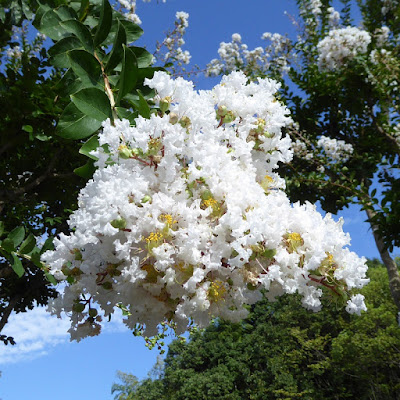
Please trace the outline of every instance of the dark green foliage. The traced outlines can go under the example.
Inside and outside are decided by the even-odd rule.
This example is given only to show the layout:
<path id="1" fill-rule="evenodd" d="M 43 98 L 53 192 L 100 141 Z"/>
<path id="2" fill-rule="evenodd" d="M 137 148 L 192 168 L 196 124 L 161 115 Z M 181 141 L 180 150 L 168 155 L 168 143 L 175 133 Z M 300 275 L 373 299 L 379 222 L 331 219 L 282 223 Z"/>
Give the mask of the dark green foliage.
<path id="1" fill-rule="evenodd" d="M 95 171 L 93 157 L 89 153 L 97 142 L 97 132 L 104 120 L 120 115 L 132 120 L 142 112 L 151 113 L 147 101 L 154 93 L 143 85 L 144 79 L 153 76 L 155 69 L 151 67 L 152 57 L 145 49 L 128 45 L 140 37 L 143 32 L 139 27 L 114 10 L 108 1 L 92 1 L 48 0 L 39 2 L 28 0 L 5 0 L 0 15 L 0 48 L 2 53 L 16 44 L 11 37 L 13 27 L 21 27 L 21 56 L 6 60 L 0 71 L 0 106 L 3 114 L 0 123 L 0 219 L 2 228 L 0 234 L 0 332 L 5 325 L 12 311 L 21 312 L 31 308 L 36 304 L 44 304 L 57 293 L 49 285 L 56 282 L 40 261 L 40 257 L 57 234 L 70 231 L 66 220 L 76 205 L 78 192 Z M 35 50 L 34 44 L 28 42 L 27 27 L 28 21 L 54 41 L 49 49 Z M 12 339 L 1 335 L 0 340 L 13 343 Z M 40 244 L 49 236 L 48 244 Z"/>
<path id="2" fill-rule="evenodd" d="M 326 211 L 335 213 L 352 203 L 358 203 L 362 209 L 370 209 L 375 216 L 368 221 L 376 228 L 388 251 L 392 251 L 394 246 L 400 246 L 400 229 L 396 223 L 400 218 L 398 202 L 399 171 L 398 166 L 400 147 L 395 139 L 393 128 L 400 120 L 399 95 L 391 88 L 391 82 L 400 82 L 400 65 L 397 60 L 400 50 L 398 42 L 390 36 L 384 48 L 392 54 L 390 58 L 380 60 L 376 63 L 371 62 L 370 53 L 376 46 L 375 31 L 383 26 L 387 26 L 394 35 L 400 31 L 400 6 L 392 2 L 388 13 L 384 15 L 381 10 L 384 3 L 372 0 L 357 1 L 362 15 L 363 27 L 371 34 L 372 41 L 366 54 L 360 54 L 343 66 L 329 71 L 319 69 L 316 45 L 327 33 L 326 21 L 327 7 L 331 6 L 332 1 L 323 1 L 322 12 L 322 23 L 313 32 L 303 36 L 304 42 L 295 44 L 298 60 L 289 73 L 291 80 L 301 91 L 301 96 L 291 93 L 287 86 L 283 86 L 283 98 L 290 108 L 295 121 L 299 123 L 298 133 L 292 134 L 293 140 L 305 138 L 310 151 L 321 135 L 345 141 L 353 146 L 354 151 L 348 162 L 328 162 L 315 150 L 313 159 L 309 160 L 296 156 L 290 165 L 282 167 L 280 173 L 285 176 L 288 184 L 288 194 L 292 201 L 320 201 L 322 208 Z M 357 7 L 354 1 L 342 0 L 342 20 L 349 24 L 357 25 L 350 19 L 350 10 Z M 309 15 L 305 15 L 302 22 L 304 25 Z M 297 1 L 299 7 L 305 4 L 301 1 Z M 318 170 L 324 166 L 323 172 Z"/>
<path id="3" fill-rule="evenodd" d="M 252 307 L 249 317 L 240 324 L 233 324 L 217 321 L 204 331 L 194 331 L 189 342 L 175 341 L 170 345 L 163 374 L 156 380 L 147 379 L 135 385 L 126 399 L 192 400 L 211 399 L 263 399 L 290 400 L 298 399 L 321 400 L 348 399 L 365 400 L 369 399 L 394 400 L 400 397 L 400 328 L 395 319 L 395 307 L 392 302 L 387 283 L 387 274 L 385 268 L 374 260 L 370 265 L 369 276 L 372 282 L 362 290 L 369 310 L 361 316 L 350 316 L 344 311 L 337 311 L 333 305 L 325 304 L 322 311 L 315 313 L 305 310 L 295 296 L 284 296 L 275 303 L 261 302 Z"/>

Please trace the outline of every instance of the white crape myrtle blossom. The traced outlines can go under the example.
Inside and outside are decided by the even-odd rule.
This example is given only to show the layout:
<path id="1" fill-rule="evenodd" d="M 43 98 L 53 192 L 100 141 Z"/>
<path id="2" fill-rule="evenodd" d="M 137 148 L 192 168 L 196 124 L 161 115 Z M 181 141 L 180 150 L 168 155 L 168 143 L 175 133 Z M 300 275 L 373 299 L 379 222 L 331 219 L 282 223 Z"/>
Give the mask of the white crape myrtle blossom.
<path id="1" fill-rule="evenodd" d="M 190 63 L 191 56 L 189 50 L 182 50 L 181 45 L 182 47 L 185 43 L 183 38 L 189 25 L 188 21 L 189 17 L 189 14 L 183 11 L 178 11 L 176 15 L 175 27 L 173 31 L 168 33 L 166 38 L 159 44 L 156 53 L 159 53 L 162 47 L 165 46 L 166 50 L 162 57 L 158 56 L 160 58 L 165 62 L 173 61 L 177 61 L 181 65 Z"/>
<path id="2" fill-rule="evenodd" d="M 345 65 L 349 61 L 360 54 L 365 54 L 371 41 L 371 37 L 369 33 L 356 27 L 348 27 L 344 28 L 331 30 L 327 36 L 319 42 L 317 46 L 318 54 L 318 65 L 321 70 L 335 70 Z"/>
<path id="3" fill-rule="evenodd" d="M 398 4 L 398 0 L 380 0 L 381 5 L 382 3 L 381 11 L 382 15 L 386 15 L 395 8 Z"/>
<path id="4" fill-rule="evenodd" d="M 347 162 L 353 152 L 353 146 L 345 141 L 327 137 L 325 136 L 321 136 L 317 143 L 317 146 L 322 149 L 329 158 L 334 161 L 338 161 Z"/>
<path id="5" fill-rule="evenodd" d="M 17 46 L 7 48 L 6 55 L 9 59 L 20 59 L 22 56 L 22 52 L 21 47 L 17 45 Z"/>
<path id="6" fill-rule="evenodd" d="M 234 33 L 232 36 L 232 42 L 228 43 L 224 42 L 221 42 L 218 50 L 218 54 L 221 59 L 214 59 L 210 61 L 206 68 L 206 76 L 216 76 L 220 74 L 225 70 L 230 72 L 238 70 L 238 65 L 243 63 L 244 61 L 241 55 L 241 50 L 248 49 L 246 44 L 244 48 L 241 42 L 242 39 L 240 34 Z"/>
<path id="7" fill-rule="evenodd" d="M 247 68 L 253 71 L 260 69 L 265 72 L 272 66 L 283 74 L 289 71 L 289 59 L 291 44 L 290 39 L 277 33 L 272 34 L 267 32 L 262 35 L 261 39 L 266 40 L 270 42 L 267 46 L 263 47 L 259 46 L 250 51 L 247 45 L 242 42 L 242 38 L 240 34 L 236 33 L 232 35 L 231 43 L 221 42 L 218 51 L 219 59 L 212 59 L 206 68 L 206 76 L 216 76 L 222 73 L 229 73 L 240 69 Z"/>
<path id="8" fill-rule="evenodd" d="M 101 316 L 110 317 L 118 303 L 126 312 L 125 322 L 132 330 L 139 324 L 145 326 L 145 336 L 157 334 L 157 325 L 170 320 L 178 333 L 186 330 L 191 321 L 204 328 L 214 316 L 237 322 L 248 314 L 246 306 L 260 300 L 264 291 L 271 300 L 285 293 L 300 293 L 304 307 L 316 311 L 321 308 L 321 296 L 325 293 L 345 304 L 348 299 L 348 292 L 367 284 L 365 259 L 358 257 L 347 249 L 350 239 L 342 230 L 342 221 L 336 223 L 329 214 L 323 218 L 311 203 L 291 205 L 284 191 L 285 183 L 275 171 L 279 163 L 291 161 L 292 155 L 290 138 L 282 136 L 281 129 L 291 122 L 287 108 L 274 97 L 280 85 L 272 80 L 259 78 L 257 82 L 248 84 L 243 72 L 234 72 L 222 78 L 222 82 L 210 91 L 194 91 L 192 83 L 180 78 L 174 80 L 164 72 L 157 72 L 145 83 L 155 90 L 159 112 L 148 119 L 138 117 L 133 128 L 127 120 L 105 122 L 99 137 L 99 148 L 92 154 L 98 157 L 97 170 L 79 196 L 79 209 L 72 214 L 69 223 L 72 231 L 69 236 L 62 234 L 55 241 L 55 250 L 46 252 L 43 257 L 55 277 L 70 282 L 63 294 L 50 306 L 53 313 L 58 314 L 63 310 L 71 314 L 71 337 L 78 340 L 84 336 L 99 334 Z M 348 303 L 348 311 L 357 313 L 365 307 L 361 296 Z"/>
<path id="9" fill-rule="evenodd" d="M 318 16 L 320 15 L 322 11 L 321 8 L 322 4 L 320 0 L 311 0 L 309 1 L 310 9 L 313 15 L 317 17 Z"/>
<path id="10" fill-rule="evenodd" d="M 390 32 L 390 30 L 388 27 L 384 26 L 381 27 L 374 32 L 374 36 L 376 40 L 376 46 L 379 48 L 383 47 L 388 44 Z"/>
<path id="11" fill-rule="evenodd" d="M 117 3 L 119 3 L 121 7 L 125 10 L 124 14 L 127 19 L 139 25 L 142 23 L 142 22 L 140 18 L 136 13 L 136 5 L 137 1 L 135 0 L 117 0 Z M 143 0 L 143 2 L 149 2 L 152 0 Z M 162 0 L 163 3 L 167 2 L 165 1 L 167 0 Z"/>
<path id="12" fill-rule="evenodd" d="M 328 9 L 327 7 L 328 17 L 328 23 L 331 29 L 332 28 L 337 28 L 340 23 L 340 13 L 333 8 L 335 7 L 329 7 Z"/>

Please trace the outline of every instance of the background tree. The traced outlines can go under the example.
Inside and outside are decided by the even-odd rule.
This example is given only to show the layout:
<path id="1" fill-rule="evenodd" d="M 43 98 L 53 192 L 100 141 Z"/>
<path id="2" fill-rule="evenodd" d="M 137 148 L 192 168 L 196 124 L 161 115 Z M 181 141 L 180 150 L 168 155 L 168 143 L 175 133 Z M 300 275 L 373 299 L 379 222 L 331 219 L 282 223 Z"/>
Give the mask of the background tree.
<path id="1" fill-rule="evenodd" d="M 367 299 L 368 311 L 360 317 L 353 317 L 336 309 L 334 304 L 326 304 L 320 313 L 312 313 L 303 309 L 296 298 L 285 296 L 273 303 L 261 302 L 252 307 L 249 317 L 239 324 L 233 324 L 217 321 L 206 330 L 193 332 L 189 342 L 175 341 L 171 344 L 165 362 L 164 374 L 155 380 L 146 379 L 136 385 L 129 399 L 234 399 L 344 399 L 348 398 L 367 399 L 397 399 L 400 394 L 400 377 L 398 366 L 400 359 L 400 331 L 394 315 L 395 308 L 387 284 L 387 270 L 376 260 L 369 262 L 371 283 L 361 290 Z"/>

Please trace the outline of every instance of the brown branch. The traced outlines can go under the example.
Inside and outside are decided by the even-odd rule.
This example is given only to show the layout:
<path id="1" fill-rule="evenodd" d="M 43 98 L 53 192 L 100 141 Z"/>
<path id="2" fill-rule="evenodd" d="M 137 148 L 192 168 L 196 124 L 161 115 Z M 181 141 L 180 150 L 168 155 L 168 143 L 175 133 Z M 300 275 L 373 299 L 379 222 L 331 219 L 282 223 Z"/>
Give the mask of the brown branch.
<path id="1" fill-rule="evenodd" d="M 0 333 L 8 321 L 8 319 L 15 306 L 16 306 L 21 297 L 19 296 L 21 295 L 18 295 L 14 297 L 10 299 L 10 300 L 2 315 L 0 322 Z"/>
<path id="2" fill-rule="evenodd" d="M 96 59 L 99 63 L 101 68 L 103 78 L 105 87 L 105 92 L 109 99 L 112 111 L 113 119 L 118 119 L 118 117 L 115 110 L 115 101 L 113 93 L 110 84 L 107 74 L 105 72 L 104 66 L 102 62 L 99 58 L 95 51 L 94 55 Z M 113 121 L 112 124 L 114 125 Z"/>
<path id="3" fill-rule="evenodd" d="M 370 108 L 369 107 L 369 112 L 374 126 L 377 131 L 396 146 L 398 154 L 400 151 L 400 145 L 396 138 L 385 131 L 378 123 L 372 109 Z"/>
<path id="4" fill-rule="evenodd" d="M 48 165 L 48 166 L 44 173 L 36 178 L 25 186 L 19 188 L 14 191 L 12 197 L 15 197 L 21 194 L 25 193 L 34 188 L 40 185 L 44 180 L 50 176 L 52 171 L 61 152 L 61 150 L 59 150 L 52 159 Z"/>

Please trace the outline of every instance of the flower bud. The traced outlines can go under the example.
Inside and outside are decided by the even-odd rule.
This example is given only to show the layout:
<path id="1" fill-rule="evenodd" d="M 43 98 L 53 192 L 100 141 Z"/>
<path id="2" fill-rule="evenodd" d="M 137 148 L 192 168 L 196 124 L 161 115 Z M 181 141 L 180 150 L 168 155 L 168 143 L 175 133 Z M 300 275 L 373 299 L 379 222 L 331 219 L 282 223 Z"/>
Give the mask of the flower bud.
<path id="1" fill-rule="evenodd" d="M 98 312 L 96 309 L 92 308 L 90 309 L 89 310 L 89 316 L 93 318 L 95 318 L 97 316 Z"/>
<path id="2" fill-rule="evenodd" d="M 72 311 L 79 313 L 83 312 L 85 308 L 85 305 L 81 303 L 75 303 L 72 308 Z"/>
<path id="3" fill-rule="evenodd" d="M 161 162 L 162 158 L 162 156 L 160 155 L 154 155 L 152 158 L 153 162 L 157 163 L 157 164 Z"/>
<path id="4" fill-rule="evenodd" d="M 172 112 L 169 115 L 169 122 L 173 125 L 175 125 L 179 120 L 179 118 L 177 114 Z"/>
<path id="5" fill-rule="evenodd" d="M 145 203 L 150 202 L 151 204 L 152 198 L 152 197 L 148 195 L 146 195 L 141 199 L 141 203 Z"/>
<path id="6" fill-rule="evenodd" d="M 103 283 L 102 286 L 105 290 L 111 290 L 112 288 L 112 283 L 108 281 L 107 281 Z"/>
<path id="7" fill-rule="evenodd" d="M 171 97 L 169 96 L 166 97 L 160 100 L 159 105 L 160 109 L 163 113 L 167 111 L 169 109 L 171 102 Z"/>
<path id="8" fill-rule="evenodd" d="M 115 219 L 110 223 L 114 228 L 119 229 L 125 229 L 126 227 L 126 221 L 125 219 L 120 217 L 120 218 Z"/>
<path id="9" fill-rule="evenodd" d="M 140 150 L 136 148 L 132 149 L 131 148 L 131 152 L 133 156 L 137 156 L 140 155 Z"/>
<path id="10" fill-rule="evenodd" d="M 229 112 L 226 106 L 218 106 L 217 111 L 216 109 L 217 116 L 222 117 L 223 117 Z"/>
<path id="11" fill-rule="evenodd" d="M 119 153 L 119 157 L 123 159 L 129 159 L 132 155 L 132 150 L 127 147 L 128 146 L 122 145 L 118 147 Z"/>
<path id="12" fill-rule="evenodd" d="M 226 115 L 223 118 L 223 122 L 225 123 L 229 123 L 233 122 L 236 118 L 235 114 L 231 111 L 228 111 Z"/>
<path id="13" fill-rule="evenodd" d="M 189 117 L 185 116 L 183 117 L 179 120 L 179 124 L 184 128 L 188 128 L 191 124 L 191 121 Z"/>

